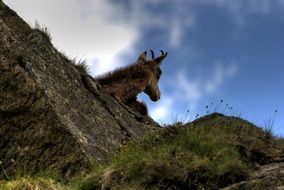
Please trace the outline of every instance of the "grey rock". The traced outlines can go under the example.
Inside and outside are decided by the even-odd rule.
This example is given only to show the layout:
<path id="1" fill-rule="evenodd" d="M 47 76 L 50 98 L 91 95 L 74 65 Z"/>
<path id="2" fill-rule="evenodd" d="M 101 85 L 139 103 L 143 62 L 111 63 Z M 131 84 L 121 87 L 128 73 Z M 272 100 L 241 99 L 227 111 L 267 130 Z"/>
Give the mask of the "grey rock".
<path id="1" fill-rule="evenodd" d="M 222 189 L 225 190 L 284 190 L 284 160 L 281 161 L 283 162 L 277 162 L 261 166 L 258 170 L 253 173 L 250 180 L 241 182 L 230 186 Z"/>

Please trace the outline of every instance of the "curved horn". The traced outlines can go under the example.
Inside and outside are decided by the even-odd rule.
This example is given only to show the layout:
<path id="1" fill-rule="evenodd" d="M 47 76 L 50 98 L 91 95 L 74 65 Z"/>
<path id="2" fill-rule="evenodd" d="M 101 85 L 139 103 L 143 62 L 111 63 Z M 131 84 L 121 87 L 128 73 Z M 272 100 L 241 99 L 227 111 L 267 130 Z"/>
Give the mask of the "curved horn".
<path id="1" fill-rule="evenodd" d="M 150 49 L 151 54 L 151 58 L 154 59 L 154 51 Z"/>
<path id="2" fill-rule="evenodd" d="M 155 58 L 155 60 L 157 64 L 158 67 L 159 65 L 160 67 L 161 63 L 166 56 L 167 58 L 168 53 L 163 51 L 164 50 L 160 50 L 161 54 L 160 56 Z"/>

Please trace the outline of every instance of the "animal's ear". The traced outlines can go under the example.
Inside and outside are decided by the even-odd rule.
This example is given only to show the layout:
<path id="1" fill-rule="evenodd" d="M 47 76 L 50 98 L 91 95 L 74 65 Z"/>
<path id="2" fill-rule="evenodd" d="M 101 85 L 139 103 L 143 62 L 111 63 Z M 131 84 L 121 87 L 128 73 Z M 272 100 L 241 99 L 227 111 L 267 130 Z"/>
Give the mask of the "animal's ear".
<path id="1" fill-rule="evenodd" d="M 140 55 L 137 60 L 137 63 L 145 64 L 147 61 L 147 51 L 146 51 L 141 54 Z"/>
<path id="2" fill-rule="evenodd" d="M 160 56 L 155 58 L 153 61 L 153 63 L 154 63 L 156 67 L 160 67 L 161 64 L 163 60 L 168 54 L 167 51 L 165 54 L 164 51 L 160 50 L 161 51 L 161 55 Z"/>

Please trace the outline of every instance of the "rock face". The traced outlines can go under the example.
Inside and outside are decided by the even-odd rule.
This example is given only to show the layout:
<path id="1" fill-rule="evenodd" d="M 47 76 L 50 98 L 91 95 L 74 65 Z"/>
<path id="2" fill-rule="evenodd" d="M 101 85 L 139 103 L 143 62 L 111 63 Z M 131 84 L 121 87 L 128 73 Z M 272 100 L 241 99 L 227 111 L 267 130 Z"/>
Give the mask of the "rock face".
<path id="1" fill-rule="evenodd" d="M 222 189 L 225 190 L 236 190 L 240 189 L 245 190 L 261 190 L 265 189 L 270 190 L 284 190 L 284 160 L 283 158 L 282 162 L 278 162 L 265 165 L 260 167 L 260 169 L 253 173 L 250 180 L 241 182 L 230 186 Z"/>
<path id="2" fill-rule="evenodd" d="M 38 29 L 32 29 L 12 10 L 0 0 L 0 130 L 0 163 L 4 169 L 0 173 L 0 179 L 8 175 L 23 172 L 32 174 L 42 170 L 57 170 L 68 176 L 72 175 L 79 171 L 84 171 L 94 160 L 98 161 L 103 160 L 111 153 L 115 151 L 123 142 L 133 138 L 137 138 L 150 131 L 158 129 L 159 125 L 150 118 L 143 116 L 126 106 L 118 102 L 110 96 L 94 89 L 86 88 L 86 83 L 82 79 L 80 73 L 70 61 L 53 47 L 46 33 Z"/>

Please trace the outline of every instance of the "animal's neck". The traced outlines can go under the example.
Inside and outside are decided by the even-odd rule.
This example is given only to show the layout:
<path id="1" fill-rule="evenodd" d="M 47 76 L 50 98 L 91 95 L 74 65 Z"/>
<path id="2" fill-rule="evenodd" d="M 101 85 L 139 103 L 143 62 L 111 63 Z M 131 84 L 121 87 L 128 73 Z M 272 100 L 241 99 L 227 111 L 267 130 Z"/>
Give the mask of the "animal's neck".
<path id="1" fill-rule="evenodd" d="M 111 73 L 109 73 L 102 77 L 96 79 L 103 89 L 122 101 L 124 102 L 128 102 L 129 100 L 136 99 L 136 96 L 143 91 L 148 83 L 148 78 L 147 71 L 145 68 L 141 67 L 138 65 L 132 65 L 126 68 L 117 70 Z"/>
<path id="2" fill-rule="evenodd" d="M 136 64 L 132 65 L 131 65 L 125 68 L 118 69 L 112 72 L 110 72 L 95 79 L 102 85 L 107 85 L 117 83 L 125 82 L 129 81 L 129 82 L 138 80 L 143 81 L 147 72 L 145 71 L 147 70 L 139 65 Z"/>

